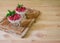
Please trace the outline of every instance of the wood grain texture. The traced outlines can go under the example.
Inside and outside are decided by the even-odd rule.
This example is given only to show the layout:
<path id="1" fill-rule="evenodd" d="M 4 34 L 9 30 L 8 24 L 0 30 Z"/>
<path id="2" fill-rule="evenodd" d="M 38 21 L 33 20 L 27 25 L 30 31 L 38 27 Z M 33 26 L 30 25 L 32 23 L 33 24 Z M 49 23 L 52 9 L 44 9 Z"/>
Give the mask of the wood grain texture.
<path id="1" fill-rule="evenodd" d="M 39 38 L 42 39 L 52 39 L 50 40 L 55 39 L 53 40 L 58 39 L 60 40 L 60 0 L 0 0 L 0 21 L 6 14 L 8 9 L 13 10 L 15 9 L 18 3 L 23 3 L 24 5 L 25 6 L 29 8 L 33 8 L 37 10 L 41 11 L 41 15 L 39 17 L 36 22 L 31 28 L 28 32 L 25 37 L 28 38 L 29 38 L 29 37 L 33 31 L 40 30 L 41 31 L 45 31 L 47 34 L 47 36 L 43 38 Z"/>

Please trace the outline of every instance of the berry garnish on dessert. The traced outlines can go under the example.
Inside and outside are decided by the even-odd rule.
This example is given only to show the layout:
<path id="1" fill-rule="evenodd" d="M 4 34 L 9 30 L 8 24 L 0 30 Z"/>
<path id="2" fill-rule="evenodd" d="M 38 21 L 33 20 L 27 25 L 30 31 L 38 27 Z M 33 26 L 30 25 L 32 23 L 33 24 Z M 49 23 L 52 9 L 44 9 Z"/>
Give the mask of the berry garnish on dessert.
<path id="1" fill-rule="evenodd" d="M 20 16 L 19 14 L 15 14 L 12 16 L 7 17 L 11 20 L 17 20 L 21 17 Z"/>
<path id="2" fill-rule="evenodd" d="M 9 21 L 9 22 L 14 23 L 16 23 L 20 21 L 21 19 L 21 15 L 16 13 L 14 12 L 16 11 L 12 11 L 8 10 L 9 14 L 8 12 L 6 16 Z"/>
<path id="3" fill-rule="evenodd" d="M 22 6 L 24 5 L 19 5 L 19 3 L 16 9 L 16 11 L 21 12 L 25 11 L 26 9 L 26 8 Z"/>
<path id="4" fill-rule="evenodd" d="M 22 5 L 18 4 L 17 8 L 15 9 L 16 13 L 21 14 L 25 14 L 26 12 L 26 7 L 25 7 L 21 4 Z"/>

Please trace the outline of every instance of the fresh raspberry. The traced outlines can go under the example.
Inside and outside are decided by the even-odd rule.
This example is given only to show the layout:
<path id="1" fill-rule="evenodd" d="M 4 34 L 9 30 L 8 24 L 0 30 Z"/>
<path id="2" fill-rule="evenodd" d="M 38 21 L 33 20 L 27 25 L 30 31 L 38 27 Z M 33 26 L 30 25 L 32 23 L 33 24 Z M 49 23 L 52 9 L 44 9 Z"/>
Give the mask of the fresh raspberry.
<path id="1" fill-rule="evenodd" d="M 21 15 L 19 14 L 14 14 L 13 16 L 9 16 L 9 19 L 12 20 L 17 20 L 21 18 Z"/>
<path id="2" fill-rule="evenodd" d="M 24 7 L 20 7 L 22 8 L 16 8 L 16 11 L 21 12 L 23 12 L 27 9 Z"/>
<path id="3" fill-rule="evenodd" d="M 11 20 L 13 20 L 13 17 L 11 16 L 7 17 Z"/>
<path id="4" fill-rule="evenodd" d="M 18 14 L 15 14 L 14 16 L 14 20 L 17 20 L 22 17 Z"/>

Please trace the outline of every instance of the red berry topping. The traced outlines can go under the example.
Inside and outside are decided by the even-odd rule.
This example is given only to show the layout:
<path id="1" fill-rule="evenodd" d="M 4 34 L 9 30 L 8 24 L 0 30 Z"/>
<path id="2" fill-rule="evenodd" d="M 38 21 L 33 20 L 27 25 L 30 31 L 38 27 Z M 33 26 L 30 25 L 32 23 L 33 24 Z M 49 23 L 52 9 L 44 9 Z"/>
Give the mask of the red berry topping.
<path id="1" fill-rule="evenodd" d="M 17 6 L 16 11 L 21 12 L 23 12 L 27 9 L 24 7 L 18 8 Z"/>
<path id="2" fill-rule="evenodd" d="M 21 18 L 21 15 L 19 14 L 15 14 L 12 16 L 7 17 L 11 20 L 17 20 Z"/>
<path id="3" fill-rule="evenodd" d="M 11 16 L 7 17 L 11 20 L 13 20 L 13 17 Z"/>
<path id="4" fill-rule="evenodd" d="M 18 4 L 17 9 L 16 7 L 16 11 L 20 12 L 24 12 L 26 10 L 25 6 L 24 8 L 22 4 Z"/>

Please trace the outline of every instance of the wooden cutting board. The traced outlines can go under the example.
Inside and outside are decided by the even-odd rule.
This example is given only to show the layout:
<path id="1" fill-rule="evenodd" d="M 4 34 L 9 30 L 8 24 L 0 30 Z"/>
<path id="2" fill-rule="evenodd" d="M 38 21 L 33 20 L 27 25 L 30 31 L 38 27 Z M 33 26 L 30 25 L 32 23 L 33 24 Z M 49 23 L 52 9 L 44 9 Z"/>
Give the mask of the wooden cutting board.
<path id="1" fill-rule="evenodd" d="M 60 39 L 60 0 L 5 0 L 7 1 L 0 0 L 0 21 L 6 14 L 8 9 L 13 10 L 15 7 L 16 9 L 17 4 L 19 3 L 23 3 L 24 5 L 25 6 L 29 8 L 33 8 L 41 11 L 41 14 L 37 20 L 37 22 L 31 27 L 30 32 L 29 30 L 25 37 L 26 38 L 30 38 L 30 36 L 33 32 L 34 31 L 38 31 L 38 30 L 43 32 L 41 33 L 46 33 L 47 36 L 43 38 L 44 37 L 40 37 L 40 39 L 55 39 L 53 40 L 58 39 Z"/>

